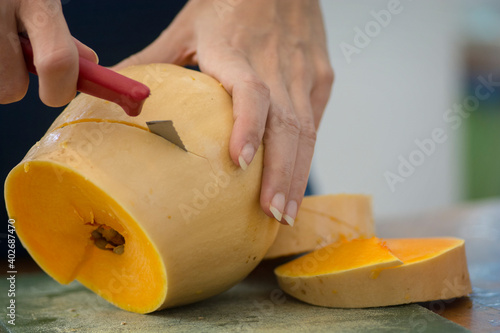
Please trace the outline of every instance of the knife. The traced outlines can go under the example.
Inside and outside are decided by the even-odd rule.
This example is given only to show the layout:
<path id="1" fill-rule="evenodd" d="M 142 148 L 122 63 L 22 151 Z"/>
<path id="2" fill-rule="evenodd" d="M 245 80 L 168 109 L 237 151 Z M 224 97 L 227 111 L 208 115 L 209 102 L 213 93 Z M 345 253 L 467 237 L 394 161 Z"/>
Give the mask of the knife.
<path id="1" fill-rule="evenodd" d="M 79 57 L 79 75 L 77 83 L 77 90 L 84 93 L 113 102 L 121 106 L 129 116 L 136 116 L 140 114 L 144 101 L 150 94 L 150 90 L 146 85 L 131 79 L 111 70 L 96 64 L 82 57 Z M 37 76 L 37 72 L 33 62 L 33 50 L 30 42 L 28 38 L 19 34 L 19 38 L 28 70 Z"/>
<path id="2" fill-rule="evenodd" d="M 148 127 L 151 132 L 160 136 L 174 144 L 183 150 L 187 152 L 187 150 L 173 124 L 173 121 L 169 120 L 161 120 L 159 121 L 150 121 L 146 122 Z"/>

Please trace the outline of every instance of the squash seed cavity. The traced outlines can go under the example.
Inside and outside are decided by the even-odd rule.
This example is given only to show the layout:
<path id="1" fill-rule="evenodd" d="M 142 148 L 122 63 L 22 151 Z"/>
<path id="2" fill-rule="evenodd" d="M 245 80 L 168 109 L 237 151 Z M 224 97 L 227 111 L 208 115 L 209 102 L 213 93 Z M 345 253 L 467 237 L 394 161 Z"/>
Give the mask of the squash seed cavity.
<path id="1" fill-rule="evenodd" d="M 102 250 L 106 250 L 111 251 L 116 254 L 120 255 L 124 253 L 125 240 L 123 236 L 111 227 L 104 225 L 99 225 L 99 227 L 91 232 L 91 240 L 93 240 L 96 247 Z"/>

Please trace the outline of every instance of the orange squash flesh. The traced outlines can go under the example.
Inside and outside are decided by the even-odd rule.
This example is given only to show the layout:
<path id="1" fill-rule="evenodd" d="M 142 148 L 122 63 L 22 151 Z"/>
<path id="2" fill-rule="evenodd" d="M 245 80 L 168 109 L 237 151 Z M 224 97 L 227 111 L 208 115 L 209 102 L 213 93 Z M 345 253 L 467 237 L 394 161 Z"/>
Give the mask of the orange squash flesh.
<path id="1" fill-rule="evenodd" d="M 373 237 L 369 239 L 356 239 L 349 242 L 345 241 L 339 244 L 332 244 L 316 251 L 310 253 L 290 262 L 280 266 L 276 270 L 276 274 L 293 277 L 306 276 L 314 276 L 328 274 L 339 273 L 350 270 L 369 267 L 372 269 L 393 266 L 403 263 L 396 257 L 390 251 L 379 239 Z"/>
<path id="2" fill-rule="evenodd" d="M 441 254 L 452 249 L 459 244 L 463 244 L 462 240 L 451 238 L 421 238 L 419 239 L 386 239 L 385 244 L 391 251 L 395 255 L 403 261 L 405 265 L 424 260 L 441 255 Z"/>
<path id="3" fill-rule="evenodd" d="M 165 269 L 156 250 L 142 230 L 126 211 L 104 192 L 76 173 L 64 167 L 41 161 L 33 161 L 13 170 L 9 184 L 16 184 L 6 189 L 11 196 L 24 198 L 24 200 L 9 201 L 9 212 L 16 221 L 24 221 L 17 224 L 17 232 L 24 245 L 41 267 L 58 282 L 66 284 L 76 279 L 107 300 L 129 311 L 145 313 L 152 311 L 160 306 L 166 295 L 166 282 Z M 91 232 L 96 229 L 96 224 L 103 224 L 113 228 L 125 237 L 125 252 L 120 255 L 96 247 L 91 239 Z M 16 181 L 19 176 L 23 181 Z"/>
<path id="4" fill-rule="evenodd" d="M 304 197 L 293 228 L 284 225 L 280 225 L 276 239 L 264 259 L 271 259 L 284 256 L 294 255 L 311 251 L 336 242 L 358 238 L 369 238 L 375 235 L 373 216 L 370 196 L 357 194 L 331 194 Z"/>
<path id="5" fill-rule="evenodd" d="M 341 243 L 328 251 L 328 247 L 311 253 L 276 268 L 275 273 L 281 288 L 289 294 L 305 302 L 316 305 L 331 307 L 352 308 L 384 306 L 452 298 L 464 296 L 472 291 L 468 273 L 463 240 L 454 238 L 398 239 L 379 240 L 373 238 L 364 240 L 355 240 Z M 389 258 L 389 254 L 400 260 L 399 263 L 386 261 L 387 265 L 379 265 L 385 258 Z M 321 255 L 320 251 L 326 251 L 327 255 Z"/>

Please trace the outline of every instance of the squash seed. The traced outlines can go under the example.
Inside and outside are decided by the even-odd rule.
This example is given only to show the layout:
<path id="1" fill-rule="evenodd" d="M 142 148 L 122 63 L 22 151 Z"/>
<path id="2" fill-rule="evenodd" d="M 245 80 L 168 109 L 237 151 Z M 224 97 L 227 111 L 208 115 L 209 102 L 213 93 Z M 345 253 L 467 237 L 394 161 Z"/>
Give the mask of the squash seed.
<path id="1" fill-rule="evenodd" d="M 102 234 L 96 229 L 97 230 L 92 231 L 91 236 L 92 234 L 93 239 L 96 240 L 102 238 Z"/>
<path id="2" fill-rule="evenodd" d="M 101 238 L 97 239 L 96 239 L 94 243 L 95 243 L 96 246 L 100 249 L 106 249 L 106 246 L 108 243 L 105 239 Z"/>
<path id="3" fill-rule="evenodd" d="M 118 233 L 111 239 L 108 239 L 108 241 L 116 246 L 121 245 L 125 243 L 124 237 Z"/>
<path id="4" fill-rule="evenodd" d="M 104 229 L 104 232 L 103 230 L 102 235 L 108 242 L 116 236 L 118 235 L 118 232 L 116 230 L 109 228 L 111 229 Z"/>
<path id="5" fill-rule="evenodd" d="M 113 253 L 118 254 L 120 255 L 124 253 L 124 245 L 120 245 L 114 248 L 113 249 Z"/>

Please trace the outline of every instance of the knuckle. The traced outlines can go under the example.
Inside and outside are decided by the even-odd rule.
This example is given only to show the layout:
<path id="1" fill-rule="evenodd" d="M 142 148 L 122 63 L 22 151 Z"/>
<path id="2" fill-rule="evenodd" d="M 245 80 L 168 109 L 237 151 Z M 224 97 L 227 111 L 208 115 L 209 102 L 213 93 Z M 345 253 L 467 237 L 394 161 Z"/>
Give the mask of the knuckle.
<path id="1" fill-rule="evenodd" d="M 297 118 L 294 114 L 288 113 L 287 112 L 287 116 L 282 119 L 282 121 L 285 127 L 286 128 L 292 133 L 298 135 L 301 131 L 301 125 Z"/>
<path id="2" fill-rule="evenodd" d="M 78 59 L 76 49 L 68 48 L 59 48 L 51 53 L 46 55 L 39 59 L 34 60 L 36 61 L 35 65 L 38 72 L 46 74 L 55 73 L 60 73 L 69 72 L 78 66 Z"/>
<path id="3" fill-rule="evenodd" d="M 251 74 L 248 75 L 242 79 L 242 83 L 248 88 L 254 91 L 261 96 L 261 98 L 268 100 L 270 99 L 270 89 L 266 83 L 256 76 Z"/>
<path id="4" fill-rule="evenodd" d="M 310 45 L 309 41 L 308 41 L 303 38 L 296 37 L 290 36 L 292 37 L 289 37 L 292 46 L 295 51 L 303 55 L 307 54 L 309 49 L 309 45 Z"/>
<path id="5" fill-rule="evenodd" d="M 333 69 L 329 63 L 326 63 L 321 69 L 318 74 L 318 83 L 327 86 L 331 87 L 333 84 L 335 76 L 334 70 Z"/>
<path id="6" fill-rule="evenodd" d="M 60 13 L 62 13 L 62 3 L 61 1 L 53 0 L 44 0 L 46 1 L 42 1 L 38 2 L 40 6 L 44 12 L 51 17 L 52 17 Z"/>
<path id="7" fill-rule="evenodd" d="M 295 136 L 299 135 L 301 131 L 301 125 L 297 117 L 292 111 L 292 107 L 287 107 L 280 112 L 276 115 L 274 115 L 272 119 L 271 124 L 274 130 L 285 130 L 289 133 Z"/>
<path id="8" fill-rule="evenodd" d="M 301 128 L 301 132 L 300 134 L 303 139 L 308 143 L 314 146 L 317 139 L 317 132 L 313 123 L 312 120 L 309 120 L 302 124 Z"/>
<path id="9" fill-rule="evenodd" d="M 41 1 L 24 1 L 22 6 L 30 6 L 31 9 L 34 10 L 30 16 L 28 22 L 25 23 L 28 25 L 30 25 L 36 28 L 39 28 L 43 26 L 49 25 L 54 17 L 62 15 L 62 5 L 61 1 L 49 0 L 45 0 Z"/>

